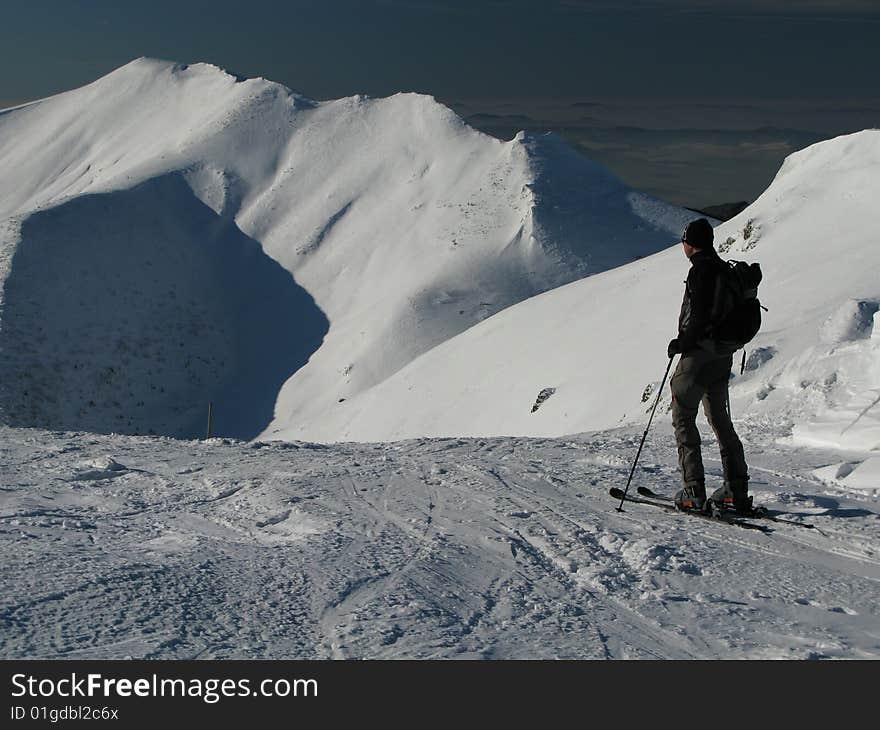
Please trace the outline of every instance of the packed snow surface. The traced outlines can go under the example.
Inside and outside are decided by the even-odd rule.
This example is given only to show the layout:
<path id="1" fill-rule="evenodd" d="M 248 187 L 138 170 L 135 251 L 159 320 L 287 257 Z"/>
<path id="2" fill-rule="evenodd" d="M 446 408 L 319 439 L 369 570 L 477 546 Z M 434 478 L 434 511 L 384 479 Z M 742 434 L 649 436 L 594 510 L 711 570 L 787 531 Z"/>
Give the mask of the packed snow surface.
<path id="1" fill-rule="evenodd" d="M 774 446 L 775 426 L 753 421 L 741 426 L 752 473 L 752 491 L 759 502 L 815 529 L 772 523 L 768 535 L 635 504 L 618 513 L 608 487 L 623 487 L 642 432 L 635 428 L 563 438 L 420 439 L 394 443 L 321 445 L 295 442 L 178 441 L 166 438 L 0 429 L 0 456 L 4 465 L 0 497 L 0 544 L 4 557 L 0 618 L 0 657 L 11 658 L 778 658 L 880 658 L 880 492 L 827 483 L 811 473 L 837 458 L 814 448 Z M 668 493 L 677 487 L 675 451 L 665 420 L 650 435 L 633 483 Z M 709 481 L 720 482 L 720 463 L 707 458 Z"/>

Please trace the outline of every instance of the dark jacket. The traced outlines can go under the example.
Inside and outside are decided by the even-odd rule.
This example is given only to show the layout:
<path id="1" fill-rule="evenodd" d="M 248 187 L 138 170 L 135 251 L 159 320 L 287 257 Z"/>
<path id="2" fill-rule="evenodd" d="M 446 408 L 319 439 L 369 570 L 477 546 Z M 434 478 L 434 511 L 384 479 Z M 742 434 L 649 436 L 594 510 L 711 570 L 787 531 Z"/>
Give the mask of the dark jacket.
<path id="1" fill-rule="evenodd" d="M 716 293 L 723 294 L 719 287 L 720 281 L 725 264 L 713 248 L 698 250 L 690 259 L 691 267 L 686 280 L 686 285 L 679 320 L 678 342 L 680 351 L 684 354 L 697 349 L 699 341 L 710 341 L 714 340 L 713 323 L 713 311 L 717 311 Z"/>

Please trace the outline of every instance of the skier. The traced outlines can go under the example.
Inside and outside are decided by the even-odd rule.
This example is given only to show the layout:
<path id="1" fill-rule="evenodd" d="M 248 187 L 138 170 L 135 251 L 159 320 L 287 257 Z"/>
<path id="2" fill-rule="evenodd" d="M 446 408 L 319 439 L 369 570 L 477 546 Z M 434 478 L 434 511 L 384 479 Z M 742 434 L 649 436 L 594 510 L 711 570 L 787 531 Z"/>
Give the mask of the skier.
<path id="1" fill-rule="evenodd" d="M 688 274 L 679 320 L 678 336 L 668 344 L 668 358 L 682 354 L 670 382 L 672 393 L 672 418 L 677 447 L 683 487 L 675 496 L 675 504 L 681 509 L 702 511 L 713 506 L 706 501 L 705 479 L 700 447 L 701 442 L 696 420 L 700 403 L 719 443 L 724 475 L 723 486 L 713 492 L 709 500 L 720 506 L 728 503 L 740 514 L 752 514 L 752 499 L 748 495 L 748 471 L 741 442 L 734 429 L 729 413 L 728 382 L 732 366 L 732 354 L 714 338 L 712 315 L 719 287 L 723 286 L 722 267 L 726 266 L 713 247 L 714 237 L 712 227 L 704 217 L 687 224 L 681 240 L 684 252 L 692 265 Z"/>

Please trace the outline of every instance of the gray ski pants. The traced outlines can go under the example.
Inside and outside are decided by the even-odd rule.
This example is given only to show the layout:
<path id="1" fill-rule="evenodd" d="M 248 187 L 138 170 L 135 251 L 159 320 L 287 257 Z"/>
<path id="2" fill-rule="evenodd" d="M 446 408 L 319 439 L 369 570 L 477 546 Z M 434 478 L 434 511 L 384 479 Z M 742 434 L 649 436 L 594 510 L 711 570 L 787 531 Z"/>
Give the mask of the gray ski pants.
<path id="1" fill-rule="evenodd" d="M 748 482 L 748 471 L 741 442 L 734 429 L 729 413 L 728 382 L 732 365 L 732 355 L 719 356 L 702 350 L 698 350 L 681 356 L 670 382 L 673 397 L 672 417 L 678 452 L 679 463 L 684 487 L 695 487 L 697 495 L 705 492 L 705 479 L 700 447 L 701 441 L 696 422 L 699 406 L 702 401 L 706 417 L 719 442 L 725 482 L 732 484 Z"/>

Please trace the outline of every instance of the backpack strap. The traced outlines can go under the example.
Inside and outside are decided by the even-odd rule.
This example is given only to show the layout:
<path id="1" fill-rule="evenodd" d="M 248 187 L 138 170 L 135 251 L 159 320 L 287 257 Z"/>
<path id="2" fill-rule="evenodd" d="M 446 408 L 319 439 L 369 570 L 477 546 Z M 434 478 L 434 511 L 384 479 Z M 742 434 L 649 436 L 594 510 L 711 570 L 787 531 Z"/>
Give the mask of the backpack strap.
<path id="1" fill-rule="evenodd" d="M 726 314 L 725 310 L 727 301 L 728 288 L 726 278 L 730 273 L 728 269 L 729 264 L 722 261 L 722 266 L 718 267 L 712 306 L 709 319 L 710 323 L 710 334 L 720 323 L 722 317 Z"/>

